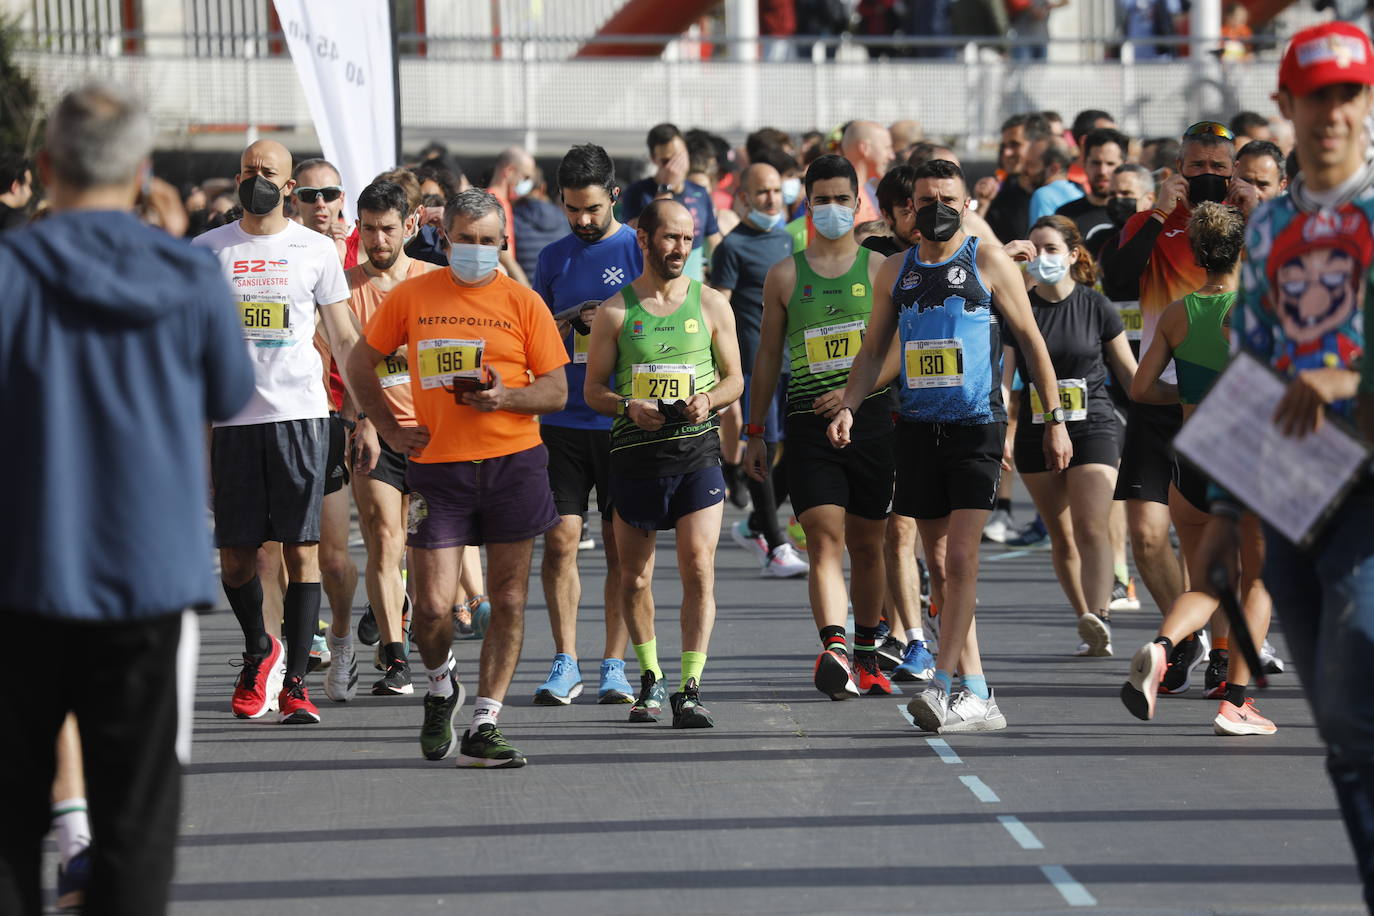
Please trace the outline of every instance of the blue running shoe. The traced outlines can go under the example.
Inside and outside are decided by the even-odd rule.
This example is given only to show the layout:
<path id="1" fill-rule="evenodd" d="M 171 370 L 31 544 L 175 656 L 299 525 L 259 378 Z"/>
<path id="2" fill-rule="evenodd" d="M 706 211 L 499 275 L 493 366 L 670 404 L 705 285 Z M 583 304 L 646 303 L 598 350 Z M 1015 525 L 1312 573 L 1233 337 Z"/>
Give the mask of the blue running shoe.
<path id="1" fill-rule="evenodd" d="M 582 693 L 583 688 L 579 665 L 569 654 L 559 653 L 554 658 L 549 678 L 535 693 L 533 701 L 535 705 L 547 706 L 568 705 L 571 701 Z"/>
<path id="2" fill-rule="evenodd" d="M 598 704 L 629 704 L 634 702 L 635 694 L 625 675 L 625 664 L 624 659 L 603 659 L 600 668 Z"/>
<path id="3" fill-rule="evenodd" d="M 1019 531 L 1015 536 L 1009 537 L 1003 542 L 1004 546 L 1023 548 L 1041 546 L 1048 546 L 1049 536 L 1046 528 L 1041 518 L 1038 516 Z"/>
<path id="4" fill-rule="evenodd" d="M 472 619 L 473 638 L 480 639 L 484 638 L 490 623 L 492 608 L 487 596 L 483 595 L 475 597 L 469 601 L 469 607 Z"/>
<path id="5" fill-rule="evenodd" d="M 82 848 L 65 866 L 59 863 L 57 877 L 57 911 L 63 913 L 77 913 L 83 909 L 86 888 L 89 882 L 91 869 L 91 855 L 90 846 Z"/>
<path id="6" fill-rule="evenodd" d="M 892 679 L 896 681 L 928 681 L 934 676 L 935 662 L 924 641 L 914 640 L 908 643 L 901 663 L 892 671 Z"/>

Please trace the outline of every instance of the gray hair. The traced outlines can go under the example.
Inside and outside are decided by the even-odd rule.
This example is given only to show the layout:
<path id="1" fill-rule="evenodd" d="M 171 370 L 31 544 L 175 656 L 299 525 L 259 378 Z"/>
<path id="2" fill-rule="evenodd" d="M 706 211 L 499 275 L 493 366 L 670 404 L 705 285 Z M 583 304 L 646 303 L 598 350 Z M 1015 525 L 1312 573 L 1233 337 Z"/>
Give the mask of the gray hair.
<path id="1" fill-rule="evenodd" d="M 64 183 L 79 189 L 113 185 L 131 181 L 137 177 L 140 166 L 151 155 L 153 136 L 151 123 L 142 105 L 127 91 L 113 85 L 89 83 L 66 94 L 52 112 L 46 130 L 46 149 L 54 174 Z"/>
<path id="2" fill-rule="evenodd" d="M 506 221 L 505 212 L 500 200 L 493 194 L 486 190 L 478 188 L 470 188 L 454 195 L 446 202 L 443 219 L 446 230 L 451 227 L 455 218 L 460 215 L 472 220 L 479 219 L 494 211 L 499 215 L 502 235 L 506 233 Z"/>

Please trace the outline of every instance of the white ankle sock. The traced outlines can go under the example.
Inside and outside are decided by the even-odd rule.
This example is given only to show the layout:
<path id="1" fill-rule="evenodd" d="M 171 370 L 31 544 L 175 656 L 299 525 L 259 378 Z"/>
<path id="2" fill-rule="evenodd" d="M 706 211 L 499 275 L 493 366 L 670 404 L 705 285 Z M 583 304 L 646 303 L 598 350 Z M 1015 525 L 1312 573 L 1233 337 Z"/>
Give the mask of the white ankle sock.
<path id="1" fill-rule="evenodd" d="M 425 668 L 429 683 L 428 694 L 445 697 L 453 696 L 453 688 L 451 672 L 455 664 L 451 654 L 440 667 L 433 669 Z"/>
<path id="2" fill-rule="evenodd" d="M 346 653 L 352 651 L 352 645 L 353 639 L 351 631 L 342 636 L 335 636 L 331 627 L 327 636 L 327 643 L 332 653 L 342 651 Z"/>
<path id="3" fill-rule="evenodd" d="M 483 724 L 489 724 L 496 725 L 498 717 L 503 705 L 502 703 L 493 699 L 484 697 L 477 697 L 474 702 L 473 713 L 470 726 L 473 731 Z"/>
<path id="4" fill-rule="evenodd" d="M 87 808 L 86 798 L 72 798 L 53 803 L 53 826 L 56 831 L 56 837 L 60 860 L 64 866 L 77 854 L 92 843 Z"/>
<path id="5" fill-rule="evenodd" d="M 907 642 L 918 641 L 924 641 L 924 632 L 922 627 L 919 626 L 915 628 L 909 628 L 905 630 L 905 638 Z"/>

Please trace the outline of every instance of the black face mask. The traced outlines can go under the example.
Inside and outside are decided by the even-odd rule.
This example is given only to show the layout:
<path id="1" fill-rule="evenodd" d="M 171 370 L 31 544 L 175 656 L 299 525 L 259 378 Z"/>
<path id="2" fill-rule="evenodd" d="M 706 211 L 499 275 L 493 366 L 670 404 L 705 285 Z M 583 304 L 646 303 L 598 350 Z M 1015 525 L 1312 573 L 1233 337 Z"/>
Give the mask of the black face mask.
<path id="1" fill-rule="evenodd" d="M 239 199 L 245 211 L 252 214 L 261 216 L 272 212 L 281 203 L 281 188 L 262 176 L 253 176 L 240 183 L 238 190 Z"/>
<path id="2" fill-rule="evenodd" d="M 1116 225 L 1124 225 L 1137 211 L 1138 201 L 1134 198 L 1111 198 L 1107 203 L 1105 207 L 1108 218 Z"/>
<path id="3" fill-rule="evenodd" d="M 1204 202 L 1222 203 L 1228 194 L 1230 178 L 1208 173 L 1187 178 L 1189 193 L 1189 204 L 1195 206 Z"/>
<path id="4" fill-rule="evenodd" d="M 924 239 L 939 242 L 949 241 L 961 228 L 961 212 L 941 202 L 937 201 L 918 210 L 915 215 L 915 227 Z"/>

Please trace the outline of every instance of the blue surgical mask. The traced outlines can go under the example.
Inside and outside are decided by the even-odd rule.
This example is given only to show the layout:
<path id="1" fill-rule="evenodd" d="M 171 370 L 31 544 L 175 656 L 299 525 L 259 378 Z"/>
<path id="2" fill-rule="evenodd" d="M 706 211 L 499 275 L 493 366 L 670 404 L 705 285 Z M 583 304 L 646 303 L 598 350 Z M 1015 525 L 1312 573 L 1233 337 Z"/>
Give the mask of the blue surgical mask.
<path id="1" fill-rule="evenodd" d="M 766 232 L 771 231 L 782 223 L 783 217 L 782 213 L 772 214 L 767 214 L 753 208 L 748 215 L 749 221 L 758 228 Z"/>
<path id="2" fill-rule="evenodd" d="M 1069 272 L 1069 265 L 1066 257 L 1058 254 L 1042 254 L 1028 263 L 1027 272 L 1036 282 L 1051 285 L 1057 284 Z"/>
<path id="3" fill-rule="evenodd" d="M 781 182 L 781 190 L 784 203 L 789 206 L 793 205 L 799 197 L 801 193 L 802 184 L 801 179 L 793 177 L 785 179 Z"/>
<path id="4" fill-rule="evenodd" d="M 842 237 L 853 229 L 855 214 L 854 209 L 840 204 L 826 204 L 816 207 L 812 212 L 812 220 L 816 230 L 828 239 L 834 240 Z"/>
<path id="5" fill-rule="evenodd" d="M 480 282 L 497 269 L 501 250 L 499 247 L 454 243 L 451 247 L 449 258 L 450 268 L 457 278 L 469 284 Z"/>
<path id="6" fill-rule="evenodd" d="M 534 190 L 534 182 L 532 178 L 525 178 L 516 184 L 513 190 L 516 197 L 523 197 L 528 195 Z"/>

